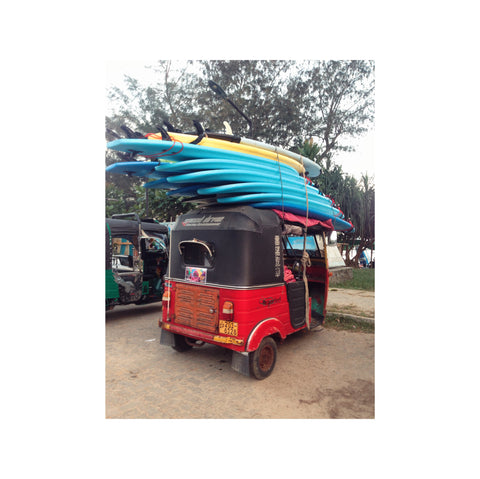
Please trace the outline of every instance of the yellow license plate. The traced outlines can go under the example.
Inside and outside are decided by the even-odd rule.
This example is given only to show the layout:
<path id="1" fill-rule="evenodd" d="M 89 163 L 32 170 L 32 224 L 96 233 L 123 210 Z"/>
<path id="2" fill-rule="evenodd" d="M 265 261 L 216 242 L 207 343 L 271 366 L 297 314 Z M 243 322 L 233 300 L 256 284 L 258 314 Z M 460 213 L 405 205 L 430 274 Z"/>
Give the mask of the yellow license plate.
<path id="1" fill-rule="evenodd" d="M 219 320 L 219 333 L 233 336 L 237 336 L 238 334 L 238 323 L 236 322 L 229 321 Z"/>

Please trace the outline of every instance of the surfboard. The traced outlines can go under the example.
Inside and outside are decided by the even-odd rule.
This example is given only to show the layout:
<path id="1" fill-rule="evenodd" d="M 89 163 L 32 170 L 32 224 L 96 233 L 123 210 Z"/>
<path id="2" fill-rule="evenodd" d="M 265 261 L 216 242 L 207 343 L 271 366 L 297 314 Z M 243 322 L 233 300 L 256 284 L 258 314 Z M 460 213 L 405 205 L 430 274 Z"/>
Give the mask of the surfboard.
<path id="1" fill-rule="evenodd" d="M 223 139 L 218 137 L 222 134 L 211 134 L 207 132 L 205 136 L 197 144 L 203 146 L 217 148 L 245 153 L 280 161 L 292 165 L 292 160 L 303 166 L 308 175 L 313 178 L 320 174 L 320 166 L 308 158 L 298 154 L 261 142 L 253 140 L 225 135 Z M 172 132 L 168 132 L 169 137 L 184 143 L 190 143 L 199 137 L 196 135 Z M 162 140 L 161 134 L 148 134 L 149 139 Z M 231 141 L 233 139 L 240 141 Z"/>
<path id="2" fill-rule="evenodd" d="M 265 159 L 265 163 L 260 163 L 256 160 L 247 159 L 241 160 L 232 160 L 226 161 L 215 159 L 195 159 L 191 160 L 186 160 L 170 164 L 160 164 L 154 169 L 157 175 L 167 176 L 172 174 L 214 169 L 252 169 L 256 171 L 268 171 L 281 174 L 282 176 L 299 178 L 298 172 L 287 165 L 279 163 L 277 164 Z"/>
<path id="3" fill-rule="evenodd" d="M 283 155 L 295 160 L 304 166 L 309 177 L 313 178 L 319 176 L 321 169 L 319 165 L 312 160 L 299 154 L 265 143 L 250 139 L 246 138 L 241 138 L 241 144 L 249 145 L 254 146 L 261 149 L 278 152 Z"/>
<path id="4" fill-rule="evenodd" d="M 162 161 L 179 161 L 197 159 L 221 159 L 225 161 L 232 160 L 256 160 L 262 165 L 265 158 L 245 153 L 223 149 L 185 143 L 159 140 L 137 139 L 119 139 L 108 143 L 107 148 L 117 151 L 145 156 Z M 305 168 L 299 163 L 290 159 L 288 165 L 295 169 L 299 174 L 305 174 Z M 280 159 L 278 162 L 287 164 Z M 270 159 L 271 163 L 278 161 Z"/>
<path id="5" fill-rule="evenodd" d="M 203 185 L 198 185 L 194 184 L 194 185 L 183 186 L 183 187 L 173 189 L 167 192 L 167 196 L 198 196 L 197 189 Z M 172 184 L 170 184 L 171 188 Z M 204 196 L 208 196 L 210 195 L 206 195 Z"/>
<path id="6" fill-rule="evenodd" d="M 169 176 L 166 178 L 169 183 L 212 183 L 231 182 L 262 181 L 280 183 L 280 175 L 269 172 L 263 172 L 260 170 L 247 170 L 243 169 L 224 169 L 201 171 Z M 304 185 L 304 181 L 302 177 L 298 176 L 297 178 L 283 176 L 281 180 L 283 184 L 296 185 Z"/>
<path id="7" fill-rule="evenodd" d="M 314 219 L 325 220 L 329 219 L 332 220 L 335 231 L 349 231 L 353 233 L 354 229 L 351 224 L 343 219 L 326 214 L 315 206 L 309 205 L 308 212 L 308 217 Z M 250 206 L 263 209 L 276 209 L 286 211 L 306 217 L 307 215 L 307 210 L 306 205 L 302 206 L 287 204 L 277 201 L 250 203 Z"/>
<path id="8" fill-rule="evenodd" d="M 117 174 L 121 174 L 130 175 L 141 177 L 148 177 L 155 172 L 155 167 L 161 163 L 154 161 L 147 161 L 143 162 L 139 161 L 132 161 L 130 162 L 120 162 L 110 165 L 106 168 L 106 172 Z"/>
<path id="9" fill-rule="evenodd" d="M 305 195 L 297 194 L 289 194 L 278 192 L 272 193 L 258 193 L 232 196 L 228 197 L 217 197 L 217 202 L 223 204 L 243 203 L 248 204 L 271 201 L 279 202 L 285 206 L 304 207 L 306 210 L 307 202 Z M 344 215 L 337 209 L 332 206 L 317 200 L 313 197 L 308 197 L 308 205 L 309 209 L 314 207 L 317 212 L 321 212 L 330 217 L 334 217 L 343 218 Z"/>
<path id="10" fill-rule="evenodd" d="M 199 187 L 196 192 L 201 195 L 222 194 L 255 193 L 273 193 L 298 194 L 302 192 L 305 196 L 305 187 L 301 186 L 279 185 L 280 184 L 261 182 L 246 182 L 244 183 L 233 183 L 216 186 Z M 311 196 L 328 204 L 332 205 L 332 200 L 322 195 L 317 188 L 307 185 L 306 187 L 309 197 Z"/>
<path id="11" fill-rule="evenodd" d="M 141 161 L 121 162 L 110 165 L 106 168 L 106 172 L 117 174 L 123 174 L 140 177 L 161 179 L 175 174 L 216 169 L 243 169 L 246 174 L 254 175 L 257 171 L 266 172 L 270 172 L 273 174 L 277 174 L 283 178 L 289 178 L 301 179 L 303 185 L 303 180 L 294 169 L 282 164 L 270 164 L 268 159 L 264 161 L 268 164 L 260 166 L 256 161 L 248 159 L 240 161 L 237 160 L 225 161 L 213 159 L 207 159 L 203 160 L 185 160 L 180 162 L 164 164 L 154 161 Z"/>

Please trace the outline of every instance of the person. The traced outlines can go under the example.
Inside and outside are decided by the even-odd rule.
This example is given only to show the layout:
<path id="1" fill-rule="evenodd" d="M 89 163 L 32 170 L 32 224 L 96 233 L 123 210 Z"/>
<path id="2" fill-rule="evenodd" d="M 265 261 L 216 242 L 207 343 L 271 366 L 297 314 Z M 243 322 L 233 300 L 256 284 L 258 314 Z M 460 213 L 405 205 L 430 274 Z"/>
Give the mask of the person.
<path id="1" fill-rule="evenodd" d="M 288 267 L 284 265 L 284 281 L 287 283 L 295 282 L 296 281 L 294 276 L 292 272 Z"/>

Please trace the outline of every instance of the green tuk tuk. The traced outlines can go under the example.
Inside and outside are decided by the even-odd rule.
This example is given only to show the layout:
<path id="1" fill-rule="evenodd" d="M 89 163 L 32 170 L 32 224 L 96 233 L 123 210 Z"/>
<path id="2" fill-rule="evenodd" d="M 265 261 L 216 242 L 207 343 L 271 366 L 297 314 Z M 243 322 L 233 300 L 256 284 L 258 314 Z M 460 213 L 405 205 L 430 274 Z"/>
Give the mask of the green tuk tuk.
<path id="1" fill-rule="evenodd" d="M 154 302 L 161 301 L 163 292 L 163 277 L 167 269 L 168 261 L 168 227 L 151 219 L 140 219 L 137 213 L 132 214 L 114 215 L 106 220 L 106 309 L 111 310 L 114 306 L 134 303 L 138 305 Z M 133 216 L 133 220 L 124 218 Z"/>

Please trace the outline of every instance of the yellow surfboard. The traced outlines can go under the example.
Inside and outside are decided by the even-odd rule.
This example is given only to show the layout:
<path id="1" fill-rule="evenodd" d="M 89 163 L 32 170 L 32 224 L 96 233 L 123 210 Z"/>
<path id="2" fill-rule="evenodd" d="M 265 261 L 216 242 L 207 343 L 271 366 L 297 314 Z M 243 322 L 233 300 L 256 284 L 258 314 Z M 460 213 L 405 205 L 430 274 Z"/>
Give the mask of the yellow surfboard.
<path id="1" fill-rule="evenodd" d="M 302 175 L 305 173 L 305 169 L 302 164 L 295 160 L 284 155 L 253 146 L 239 143 L 235 143 L 228 141 L 210 138 L 206 136 L 197 144 L 203 146 L 227 150 L 249 154 L 277 161 L 279 161 L 292 167 Z M 189 143 L 196 139 L 198 136 L 181 133 L 167 132 L 172 139 L 185 143 Z M 148 139 L 162 139 L 161 134 L 149 134 Z"/>

